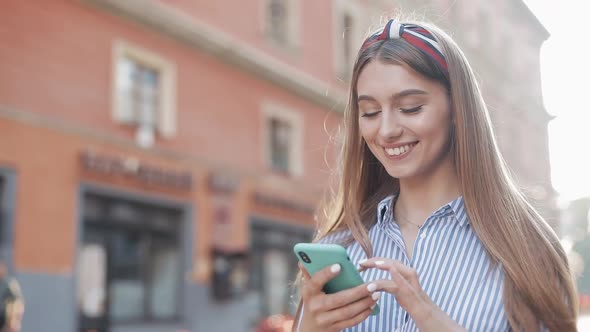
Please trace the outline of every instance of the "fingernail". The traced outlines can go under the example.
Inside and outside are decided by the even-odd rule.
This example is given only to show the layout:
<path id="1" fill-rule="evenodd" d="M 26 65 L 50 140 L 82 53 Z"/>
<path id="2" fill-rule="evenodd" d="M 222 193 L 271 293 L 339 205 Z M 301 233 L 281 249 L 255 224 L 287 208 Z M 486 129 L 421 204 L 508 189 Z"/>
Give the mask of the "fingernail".
<path id="1" fill-rule="evenodd" d="M 364 264 L 367 260 L 368 259 L 361 259 L 361 261 L 360 259 L 358 263 L 360 264 Z"/>
<path id="2" fill-rule="evenodd" d="M 373 292 L 377 289 L 377 285 L 375 283 L 371 283 L 367 286 L 367 290 L 372 293 Z"/>
<path id="3" fill-rule="evenodd" d="M 376 307 L 377 304 L 376 303 L 371 306 L 370 307 L 371 311 L 372 310 Z"/>
<path id="4" fill-rule="evenodd" d="M 330 269 L 331 272 L 334 273 L 338 273 L 341 269 L 340 265 L 338 264 L 333 264 Z"/>
<path id="5" fill-rule="evenodd" d="M 372 297 L 374 301 L 378 301 L 379 297 L 380 299 L 381 293 L 376 292 L 372 294 Z"/>
<path id="6" fill-rule="evenodd" d="M 383 261 L 375 261 L 375 265 L 382 265 L 386 262 Z"/>

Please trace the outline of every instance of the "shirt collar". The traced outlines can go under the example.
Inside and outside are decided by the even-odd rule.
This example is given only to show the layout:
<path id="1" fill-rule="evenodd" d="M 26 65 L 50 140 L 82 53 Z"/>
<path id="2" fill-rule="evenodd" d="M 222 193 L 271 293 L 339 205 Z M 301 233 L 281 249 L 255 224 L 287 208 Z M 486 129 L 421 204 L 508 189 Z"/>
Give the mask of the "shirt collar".
<path id="1" fill-rule="evenodd" d="M 442 217 L 451 214 L 454 216 L 454 220 L 459 223 L 461 227 L 470 222 L 464 204 L 463 196 L 459 196 L 453 200 L 436 210 L 433 214 L 433 216 Z M 377 221 L 378 225 L 382 226 L 386 223 L 392 220 L 392 207 L 398 195 L 390 195 L 379 202 L 377 210 Z"/>
<path id="2" fill-rule="evenodd" d="M 390 195 L 385 198 L 378 204 L 377 213 L 377 224 L 381 226 L 382 226 L 386 223 L 391 219 L 391 213 L 390 211 L 394 200 L 396 196 L 394 195 Z"/>
<path id="3" fill-rule="evenodd" d="M 460 226 L 464 226 L 465 224 L 469 224 L 469 218 L 467 214 L 467 211 L 464 204 L 464 200 L 463 196 L 460 196 L 455 199 L 447 204 L 452 209 L 454 216 L 456 220 L 459 224 Z"/>

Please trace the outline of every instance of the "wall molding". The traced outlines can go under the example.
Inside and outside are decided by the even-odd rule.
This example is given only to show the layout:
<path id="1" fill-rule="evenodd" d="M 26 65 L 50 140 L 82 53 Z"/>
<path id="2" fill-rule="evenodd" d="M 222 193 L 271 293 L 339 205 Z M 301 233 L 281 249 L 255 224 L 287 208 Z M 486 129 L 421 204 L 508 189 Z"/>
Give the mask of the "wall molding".
<path id="1" fill-rule="evenodd" d="M 198 21 L 179 11 L 158 1 L 128 0 L 124 1 L 116 0 L 81 0 L 113 14 L 130 20 L 169 36 L 176 40 L 201 50 L 219 60 L 237 67 L 299 96 L 331 111 L 343 112 L 346 102 L 346 94 L 340 89 L 332 87 L 327 83 L 317 79 L 312 76 L 282 62 L 273 57 L 262 52 L 249 45 Z"/>

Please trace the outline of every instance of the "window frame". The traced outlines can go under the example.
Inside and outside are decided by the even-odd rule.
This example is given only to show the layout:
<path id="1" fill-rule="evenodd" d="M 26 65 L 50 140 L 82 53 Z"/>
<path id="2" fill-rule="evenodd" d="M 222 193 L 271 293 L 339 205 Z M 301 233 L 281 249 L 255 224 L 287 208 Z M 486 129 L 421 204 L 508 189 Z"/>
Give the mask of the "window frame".
<path id="1" fill-rule="evenodd" d="M 303 146 L 304 146 L 304 121 L 302 113 L 278 103 L 268 101 L 263 103 L 261 115 L 261 140 L 263 149 L 262 154 L 265 167 L 275 173 L 285 173 L 283 175 L 299 177 L 304 174 Z M 270 124 L 273 119 L 288 123 L 291 128 L 291 140 L 289 154 L 288 156 L 289 160 L 288 170 L 284 172 L 274 166 L 272 156 L 272 137 Z"/>
<path id="2" fill-rule="evenodd" d="M 354 61 L 364 36 L 363 31 L 365 27 L 365 7 L 359 4 L 357 0 L 333 0 L 333 35 L 334 37 L 333 50 L 334 72 L 336 77 L 348 82 L 351 78 Z M 344 45 L 344 37 L 343 39 L 344 28 L 342 23 L 344 15 L 349 15 L 353 20 L 353 28 L 351 32 L 351 43 L 349 52 L 351 56 L 350 63 L 347 63 L 342 52 Z"/>
<path id="3" fill-rule="evenodd" d="M 285 40 L 278 40 L 272 36 L 269 32 L 271 28 L 271 23 L 269 19 L 270 16 L 268 12 L 272 0 L 261 0 L 261 32 L 267 42 L 276 47 L 288 51 L 293 51 L 298 49 L 301 44 L 301 31 L 300 33 L 301 25 L 301 7 L 300 0 L 284 0 L 287 5 L 287 23 Z"/>
<path id="4" fill-rule="evenodd" d="M 159 74 L 158 97 L 159 102 L 155 120 L 154 132 L 165 138 L 171 138 L 175 136 L 177 128 L 176 82 L 177 78 L 176 68 L 175 64 L 157 53 L 122 40 L 115 40 L 113 44 L 112 53 L 112 71 L 111 75 L 112 93 L 112 119 L 117 123 L 138 127 L 135 122 L 135 118 L 123 109 L 123 103 L 118 88 L 118 67 L 119 61 L 123 58 L 131 59 L 141 65 L 154 70 Z"/>

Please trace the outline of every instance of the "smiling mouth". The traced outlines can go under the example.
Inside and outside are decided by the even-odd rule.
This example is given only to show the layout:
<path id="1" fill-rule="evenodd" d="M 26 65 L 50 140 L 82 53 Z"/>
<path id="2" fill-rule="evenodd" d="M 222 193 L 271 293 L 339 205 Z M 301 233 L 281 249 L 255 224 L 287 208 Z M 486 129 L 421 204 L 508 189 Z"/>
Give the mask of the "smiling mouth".
<path id="1" fill-rule="evenodd" d="M 416 143 L 412 143 L 402 146 L 394 148 L 386 148 L 384 149 L 387 155 L 392 156 L 399 156 L 407 154 L 417 143 L 416 141 Z"/>

